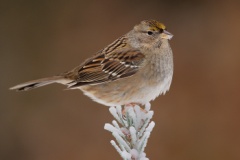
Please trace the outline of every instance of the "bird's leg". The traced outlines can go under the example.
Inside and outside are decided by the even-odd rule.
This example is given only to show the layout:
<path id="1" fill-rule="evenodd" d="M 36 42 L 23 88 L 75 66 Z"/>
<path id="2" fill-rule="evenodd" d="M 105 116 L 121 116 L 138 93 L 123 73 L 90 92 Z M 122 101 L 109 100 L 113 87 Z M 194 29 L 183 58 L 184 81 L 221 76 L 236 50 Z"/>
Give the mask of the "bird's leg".
<path id="1" fill-rule="evenodd" d="M 140 103 L 136 103 L 132 102 L 133 103 L 129 103 L 124 106 L 129 107 L 134 107 L 136 105 L 140 105 L 138 106 L 142 105 Z"/>
<path id="2" fill-rule="evenodd" d="M 140 106 L 141 112 L 142 111 L 146 113 L 147 113 L 147 111 L 141 107 L 143 105 L 139 103 L 132 102 L 132 103 L 125 104 L 124 107 L 123 112 L 122 110 L 122 115 L 124 115 L 125 117 L 126 113 L 126 109 L 130 107 L 135 107 L 136 105 Z"/>

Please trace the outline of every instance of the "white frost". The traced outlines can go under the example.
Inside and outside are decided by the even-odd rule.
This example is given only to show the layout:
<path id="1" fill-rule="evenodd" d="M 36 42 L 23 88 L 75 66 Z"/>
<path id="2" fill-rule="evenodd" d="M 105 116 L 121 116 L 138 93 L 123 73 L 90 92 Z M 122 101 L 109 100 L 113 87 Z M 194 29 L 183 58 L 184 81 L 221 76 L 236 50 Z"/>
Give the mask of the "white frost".
<path id="1" fill-rule="evenodd" d="M 143 109 L 136 105 L 134 106 L 128 106 L 120 107 L 122 106 L 110 107 L 109 112 L 110 110 L 110 112 L 116 120 L 112 120 L 112 124 L 106 123 L 104 127 L 104 129 L 110 131 L 117 141 L 111 140 L 111 143 L 113 146 L 124 160 L 148 160 L 144 151 L 145 148 L 147 144 L 148 139 L 155 125 L 155 124 L 151 119 L 153 115 L 153 111 L 150 110 L 150 103 L 145 104 L 145 109 Z"/>

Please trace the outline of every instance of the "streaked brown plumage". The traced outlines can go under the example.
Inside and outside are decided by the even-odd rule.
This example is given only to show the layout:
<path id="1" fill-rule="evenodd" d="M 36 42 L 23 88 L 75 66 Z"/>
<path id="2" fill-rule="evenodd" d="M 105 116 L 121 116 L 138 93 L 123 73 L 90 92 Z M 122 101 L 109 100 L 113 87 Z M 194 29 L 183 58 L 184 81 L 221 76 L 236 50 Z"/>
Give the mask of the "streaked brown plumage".
<path id="1" fill-rule="evenodd" d="M 172 51 L 168 42 L 172 37 L 170 33 L 166 31 L 166 27 L 157 21 L 153 20 L 146 20 L 135 26 L 134 29 L 125 35 L 119 38 L 99 52 L 84 62 L 79 66 L 68 72 L 63 73 L 53 77 L 36 80 L 17 85 L 11 88 L 20 91 L 25 91 L 53 83 L 59 83 L 67 85 L 71 89 L 79 88 L 88 96 L 100 103 L 108 106 L 121 105 L 132 103 L 139 103 L 143 104 L 155 99 L 158 95 L 166 92 L 169 88 L 171 83 L 173 72 L 173 68 Z"/>

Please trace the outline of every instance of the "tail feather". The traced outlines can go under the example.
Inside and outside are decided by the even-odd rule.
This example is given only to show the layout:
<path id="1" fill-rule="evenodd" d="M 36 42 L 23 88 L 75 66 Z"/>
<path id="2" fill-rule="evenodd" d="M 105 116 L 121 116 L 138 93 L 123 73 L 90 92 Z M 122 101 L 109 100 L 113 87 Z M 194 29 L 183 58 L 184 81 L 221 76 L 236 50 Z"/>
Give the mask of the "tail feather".
<path id="1" fill-rule="evenodd" d="M 65 81 L 66 83 L 66 79 L 65 79 L 61 76 L 55 76 L 51 77 L 45 78 L 34 80 L 27 82 L 11 87 L 10 90 L 25 91 L 26 91 L 40 87 L 54 83 L 60 83 L 64 84 Z"/>

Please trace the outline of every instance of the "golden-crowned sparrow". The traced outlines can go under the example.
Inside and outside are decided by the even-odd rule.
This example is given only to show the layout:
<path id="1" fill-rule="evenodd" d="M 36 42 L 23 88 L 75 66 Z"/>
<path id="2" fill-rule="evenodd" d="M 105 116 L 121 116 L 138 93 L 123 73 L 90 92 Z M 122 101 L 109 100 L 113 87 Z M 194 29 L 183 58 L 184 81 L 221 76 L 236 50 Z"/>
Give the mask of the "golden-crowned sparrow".
<path id="1" fill-rule="evenodd" d="M 160 22 L 153 20 L 145 20 L 134 27 L 131 31 L 119 38 L 84 62 L 79 66 L 68 72 L 63 73 L 56 76 L 35 80 L 20 84 L 10 88 L 11 90 L 25 91 L 43 86 L 54 83 L 60 83 L 66 85 L 71 89 L 80 89 L 88 96 L 99 103 L 109 106 L 132 104 L 133 103 L 145 104 L 169 90 L 173 74 L 173 57 L 171 48 L 168 41 L 173 35 L 167 31 L 165 26 Z"/>

